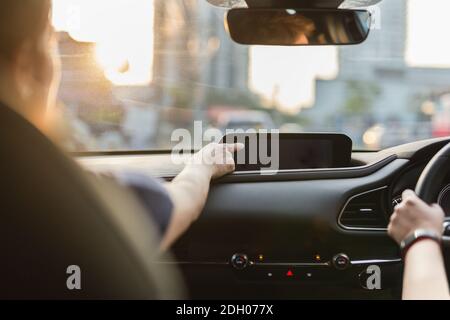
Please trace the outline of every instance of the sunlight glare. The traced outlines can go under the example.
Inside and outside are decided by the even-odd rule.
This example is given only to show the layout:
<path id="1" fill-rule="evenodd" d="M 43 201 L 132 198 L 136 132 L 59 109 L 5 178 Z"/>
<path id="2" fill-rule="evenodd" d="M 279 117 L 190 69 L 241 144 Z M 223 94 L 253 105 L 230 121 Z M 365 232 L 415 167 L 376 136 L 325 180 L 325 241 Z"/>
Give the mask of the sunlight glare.
<path id="1" fill-rule="evenodd" d="M 450 10 L 450 1 L 446 0 L 409 0 L 408 19 L 408 34 L 406 54 L 406 62 L 410 65 L 416 67 L 434 67 L 439 68 L 450 67 L 450 42 L 447 38 L 447 32 L 450 28 L 449 18 L 448 17 Z"/>
<path id="2" fill-rule="evenodd" d="M 92 42 L 96 43 L 96 57 L 100 66 L 104 69 L 106 77 L 116 85 L 142 85 L 147 84 L 151 81 L 152 75 L 153 45 L 153 0 L 53 0 L 53 23 L 58 31 L 67 31 L 73 39 L 79 41 Z M 128 67 L 126 71 L 121 70 L 127 63 Z"/>
<path id="3" fill-rule="evenodd" d="M 332 79 L 336 77 L 338 71 L 337 52 L 336 47 L 278 47 L 256 46 L 251 49 L 251 72 L 250 85 L 253 90 L 262 94 L 266 100 L 276 102 L 281 110 L 291 113 L 297 112 L 303 107 L 309 107 L 314 103 L 315 91 L 315 79 Z"/>

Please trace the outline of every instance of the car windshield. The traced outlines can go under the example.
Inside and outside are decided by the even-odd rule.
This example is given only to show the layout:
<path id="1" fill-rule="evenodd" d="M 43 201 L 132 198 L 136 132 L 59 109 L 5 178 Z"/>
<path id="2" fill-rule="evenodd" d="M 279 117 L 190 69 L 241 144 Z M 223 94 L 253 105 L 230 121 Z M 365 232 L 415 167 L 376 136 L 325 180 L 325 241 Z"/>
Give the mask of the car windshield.
<path id="1" fill-rule="evenodd" d="M 366 42 L 356 46 L 290 47 L 246 46 L 233 43 L 224 26 L 225 9 L 213 6 L 204 0 L 54 0 L 53 19 L 59 38 L 59 49 L 62 61 L 62 80 L 59 96 L 65 132 L 70 132 L 64 141 L 70 151 L 94 151 L 168 149 L 175 144 L 172 133 L 181 127 L 189 130 L 215 128 L 223 132 L 227 129 L 278 129 L 282 132 L 338 132 L 348 134 L 354 142 L 354 149 L 379 149 L 415 140 L 450 135 L 450 41 L 438 36 L 447 27 L 448 0 L 386 0 L 369 8 L 373 17 L 371 34 Z"/>

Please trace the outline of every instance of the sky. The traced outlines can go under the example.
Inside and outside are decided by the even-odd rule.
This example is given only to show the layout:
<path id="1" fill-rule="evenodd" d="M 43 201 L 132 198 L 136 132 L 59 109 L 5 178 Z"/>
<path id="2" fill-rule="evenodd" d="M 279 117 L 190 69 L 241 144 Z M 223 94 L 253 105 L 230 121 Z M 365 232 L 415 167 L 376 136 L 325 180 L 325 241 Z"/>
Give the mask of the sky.
<path id="1" fill-rule="evenodd" d="M 448 36 L 450 29 L 450 21 L 449 17 L 450 7 L 450 0 L 409 0 L 408 33 L 408 47 L 406 53 L 406 59 L 409 64 L 413 66 L 442 67 L 450 67 L 450 40 Z"/>
<path id="2" fill-rule="evenodd" d="M 75 40 L 96 42 L 96 61 L 104 68 L 106 76 L 116 85 L 146 85 L 152 80 L 153 34 L 153 0 L 53 0 L 53 23 L 58 30 L 68 31 Z M 299 108 L 311 106 L 314 101 L 314 83 L 315 78 L 332 79 L 338 73 L 337 52 L 336 47 L 253 47 L 250 52 L 250 87 L 270 100 L 275 98 L 280 108 L 287 112 L 297 112 Z M 412 66 L 423 67 L 450 67 L 450 41 L 447 36 L 450 7 L 450 0 L 409 0 L 406 62 Z M 128 60 L 129 69 L 125 72 L 116 71 Z"/>

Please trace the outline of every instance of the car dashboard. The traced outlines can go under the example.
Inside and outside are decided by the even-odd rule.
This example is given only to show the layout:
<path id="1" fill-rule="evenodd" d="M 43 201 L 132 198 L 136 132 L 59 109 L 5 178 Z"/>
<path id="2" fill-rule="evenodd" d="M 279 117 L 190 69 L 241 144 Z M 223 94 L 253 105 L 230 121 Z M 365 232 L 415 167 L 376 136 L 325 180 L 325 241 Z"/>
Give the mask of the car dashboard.
<path id="1" fill-rule="evenodd" d="M 392 209 L 400 200 L 401 193 L 408 188 L 413 189 L 425 165 L 450 139 L 444 138 L 417 142 L 376 152 L 352 152 L 352 166 L 347 168 L 281 171 L 275 175 L 261 175 L 255 172 L 235 173 L 214 182 L 201 217 L 172 249 L 173 258 L 157 261 L 162 264 L 176 264 L 183 274 L 190 297 L 202 299 L 227 298 L 277 298 L 281 299 L 346 298 L 399 298 L 401 293 L 402 260 L 397 245 L 387 235 L 386 229 Z M 78 158 L 79 162 L 90 170 L 143 170 L 170 181 L 182 167 L 171 164 L 170 154 L 144 154 L 89 155 Z M 450 177 L 447 177 L 440 196 L 441 205 L 448 211 L 450 199 Z M 381 280 L 373 282 L 371 277 L 377 272 Z"/>

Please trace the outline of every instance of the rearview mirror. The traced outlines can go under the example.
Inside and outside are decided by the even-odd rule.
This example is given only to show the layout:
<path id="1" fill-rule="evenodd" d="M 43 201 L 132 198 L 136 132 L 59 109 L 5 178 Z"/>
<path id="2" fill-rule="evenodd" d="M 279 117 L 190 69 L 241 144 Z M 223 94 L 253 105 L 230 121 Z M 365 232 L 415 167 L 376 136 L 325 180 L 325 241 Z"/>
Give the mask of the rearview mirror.
<path id="1" fill-rule="evenodd" d="M 362 43 L 368 36 L 371 24 L 371 14 L 365 10 L 330 10 L 292 9 L 240 8 L 229 10 L 227 16 L 228 29 L 231 37 L 236 43 L 251 45 L 278 45 L 289 46 L 334 45 L 345 45 Z"/>

